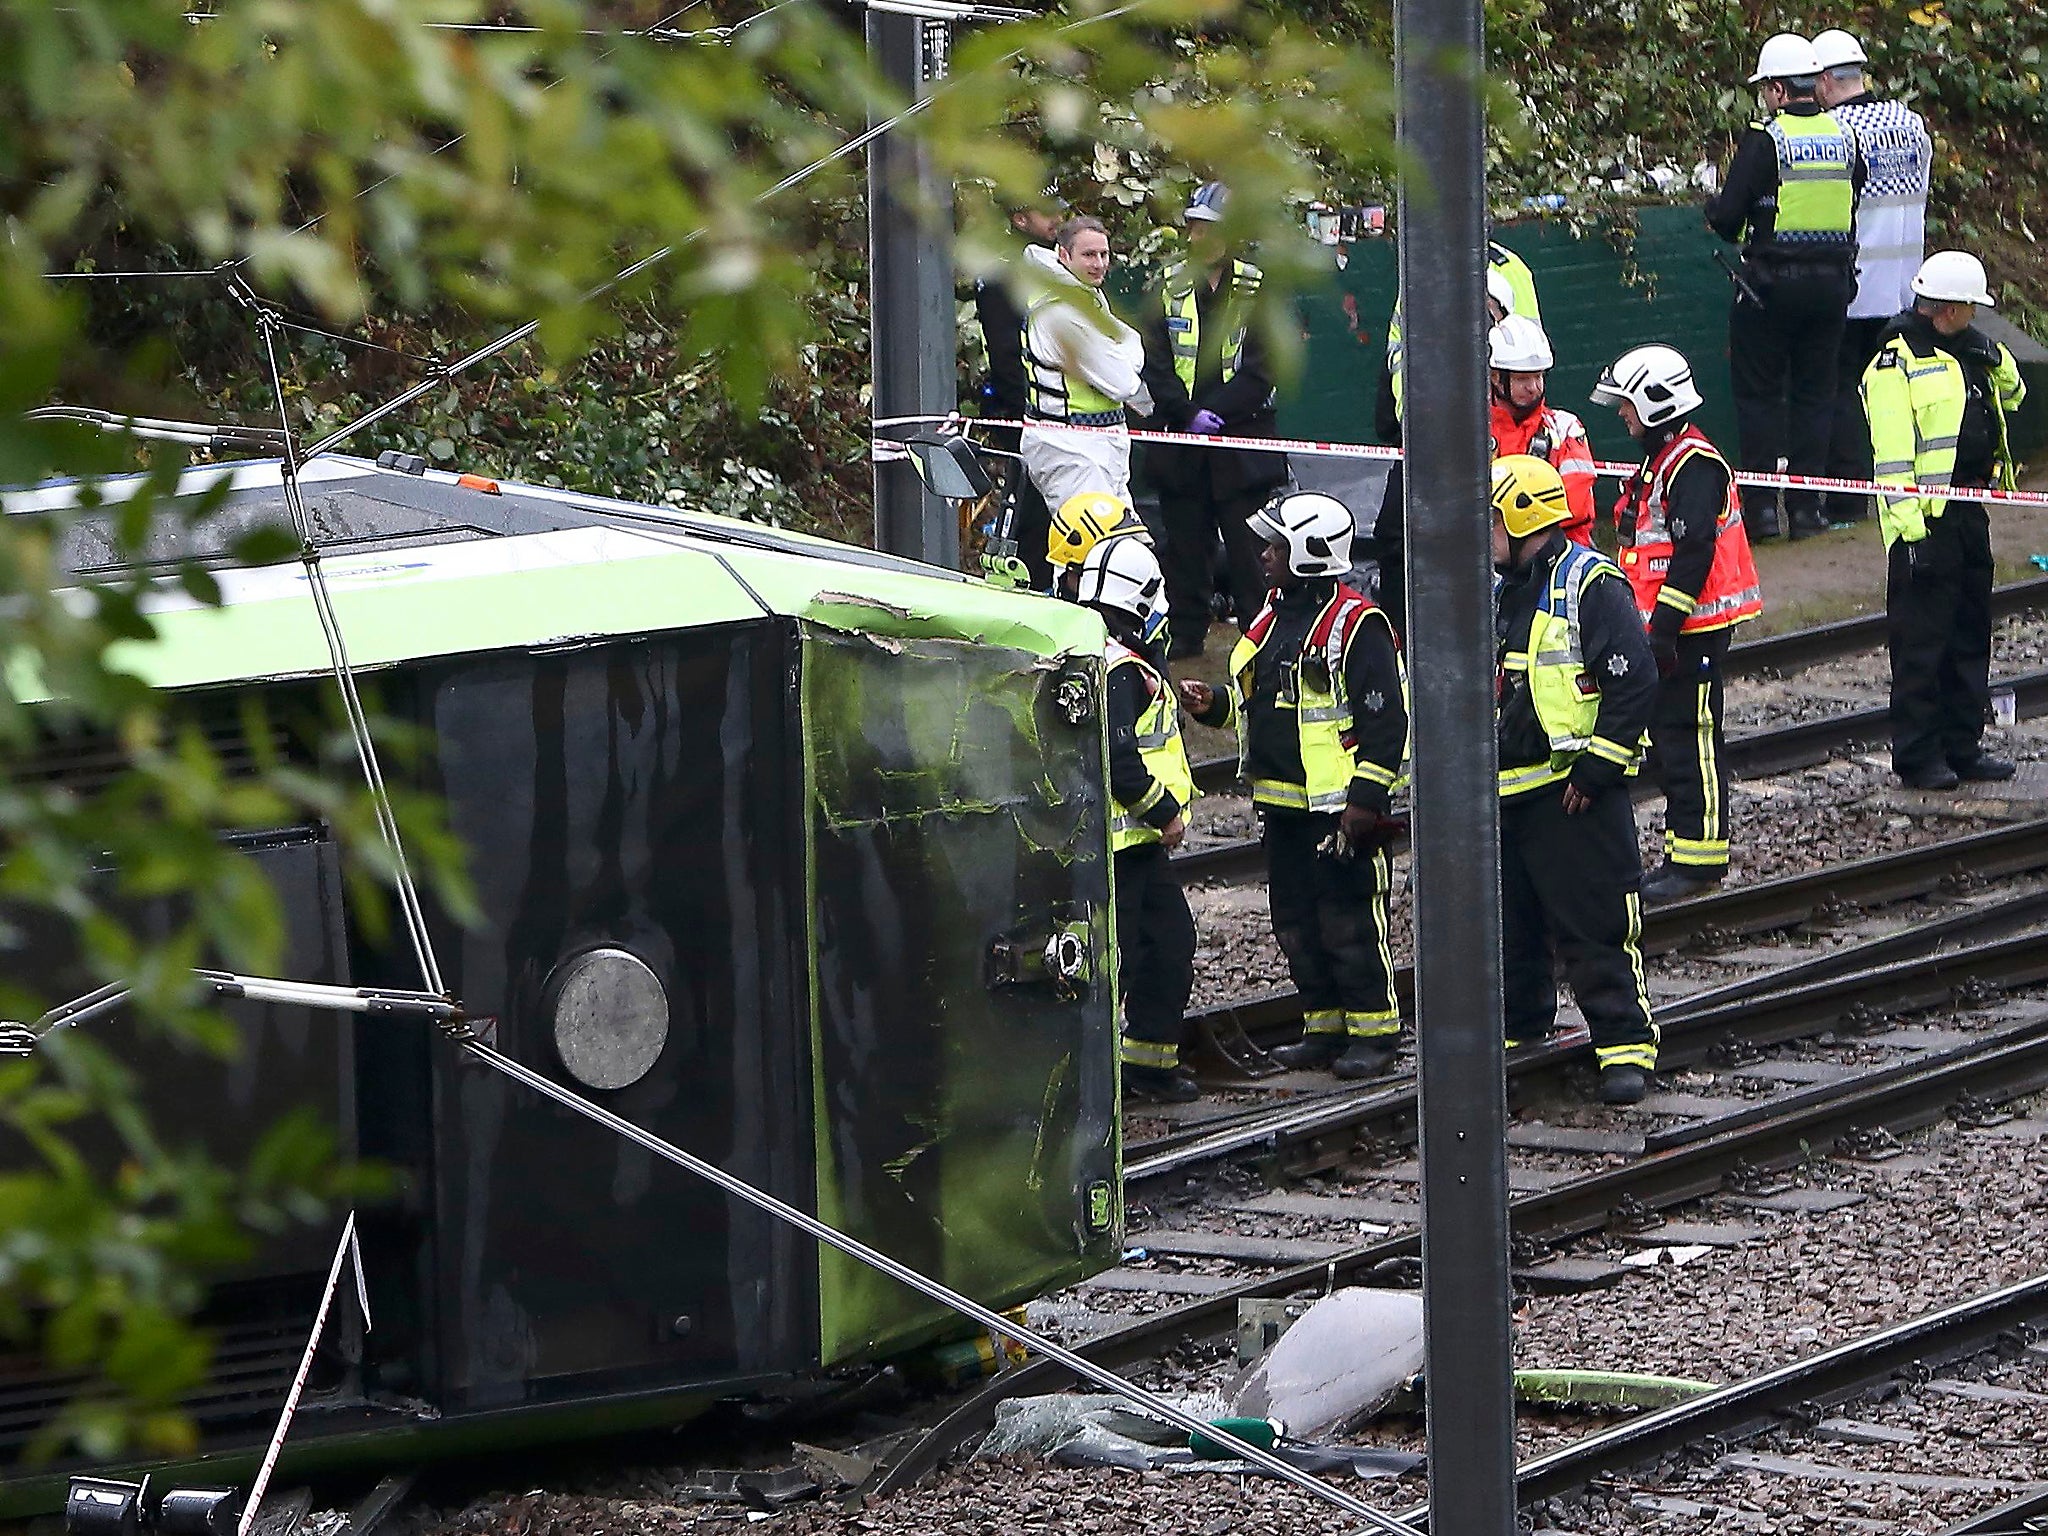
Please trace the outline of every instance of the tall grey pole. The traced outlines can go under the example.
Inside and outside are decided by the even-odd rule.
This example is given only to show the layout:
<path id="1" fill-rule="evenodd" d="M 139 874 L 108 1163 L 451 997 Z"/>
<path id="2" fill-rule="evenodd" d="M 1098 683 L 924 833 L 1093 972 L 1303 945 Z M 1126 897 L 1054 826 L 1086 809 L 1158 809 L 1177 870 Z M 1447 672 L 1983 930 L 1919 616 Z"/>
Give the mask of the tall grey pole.
<path id="1" fill-rule="evenodd" d="M 956 407 L 956 330 L 952 254 L 952 188 L 936 178 L 928 156 L 909 133 L 884 132 L 869 147 L 867 160 L 873 413 L 877 417 L 948 414 Z M 907 460 L 878 460 L 874 467 L 876 545 L 882 549 L 953 569 L 959 560 L 958 520 L 952 505 L 926 492 Z M 905 99 L 921 99 L 946 72 L 950 47 L 950 23 L 869 9 L 865 21 L 869 56 Z"/>
<path id="2" fill-rule="evenodd" d="M 1410 666 L 1429 686 L 1414 689 L 1412 795 L 1430 1514 L 1431 1536 L 1513 1536 L 1515 1517 L 1498 834 L 1484 337 L 1485 253 L 1481 0 L 1395 0 L 1398 132 L 1415 179 L 1399 196 L 1399 253 L 1405 324 L 1404 439 Z"/>

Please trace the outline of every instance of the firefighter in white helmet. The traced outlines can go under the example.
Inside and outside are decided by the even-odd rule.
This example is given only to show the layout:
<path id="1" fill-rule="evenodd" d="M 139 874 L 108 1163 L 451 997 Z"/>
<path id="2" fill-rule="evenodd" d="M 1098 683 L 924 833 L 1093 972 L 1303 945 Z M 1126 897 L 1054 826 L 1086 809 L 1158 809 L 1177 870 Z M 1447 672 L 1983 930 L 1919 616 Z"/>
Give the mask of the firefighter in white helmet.
<path id="1" fill-rule="evenodd" d="M 1236 726 L 1241 768 L 1263 823 L 1273 928 L 1301 998 L 1304 1039 L 1274 1054 L 1284 1066 L 1332 1069 L 1340 1078 L 1370 1077 L 1386 1069 L 1395 1054 L 1400 1025 L 1387 932 L 1391 795 L 1399 780 L 1408 736 L 1405 684 L 1395 636 L 1384 612 L 1347 584 L 1354 517 L 1344 503 L 1324 493 L 1292 492 L 1279 495 L 1248 521 L 1262 540 L 1269 600 L 1234 649 L 1227 688 L 1183 680 L 1180 694 L 1194 717 L 1211 726 Z"/>
<path id="2" fill-rule="evenodd" d="M 1544 459 L 1558 469 L 1572 512 L 1563 530 L 1575 543 L 1593 543 L 1595 463 L 1583 423 L 1576 414 L 1550 405 L 1545 398 L 1547 375 L 1554 361 L 1551 347 L 1540 321 L 1512 312 L 1499 321 L 1488 334 L 1488 359 L 1490 378 L 1490 452 L 1493 457 L 1525 454 Z"/>
<path id="3" fill-rule="evenodd" d="M 1186 1004 L 1192 988 L 1196 931 L 1189 906 L 1169 854 L 1182 840 L 1195 788 L 1180 729 L 1178 703 L 1156 635 L 1164 611 L 1163 576 L 1153 549 L 1142 539 L 1122 535 L 1095 541 L 1080 564 L 1074 599 L 1100 613 L 1108 630 L 1106 699 L 1119 976 L 1124 1011 L 1123 1082 L 1127 1097 L 1184 1103 L 1200 1096 L 1195 1080 L 1180 1064 Z"/>
<path id="4" fill-rule="evenodd" d="M 1643 883 L 1642 898 L 1652 905 L 1697 894 L 1724 878 L 1730 855 L 1722 677 L 1734 627 L 1762 613 L 1763 597 L 1730 467 L 1692 419 L 1702 402 L 1685 356 L 1666 345 L 1634 347 L 1608 366 L 1590 399 L 1614 407 L 1644 456 L 1615 506 L 1621 544 L 1617 553 L 1646 630 L 1660 680 L 1651 732 L 1666 798 L 1664 863 Z"/>

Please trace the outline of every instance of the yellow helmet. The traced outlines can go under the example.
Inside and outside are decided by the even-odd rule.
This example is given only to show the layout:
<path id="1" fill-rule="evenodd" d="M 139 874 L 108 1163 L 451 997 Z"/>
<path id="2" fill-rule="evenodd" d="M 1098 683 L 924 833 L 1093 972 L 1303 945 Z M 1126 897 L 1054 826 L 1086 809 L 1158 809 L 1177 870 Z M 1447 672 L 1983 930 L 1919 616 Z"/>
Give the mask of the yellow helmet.
<path id="1" fill-rule="evenodd" d="M 1069 497 L 1051 517 L 1048 535 L 1048 562 L 1055 566 L 1079 566 L 1095 546 L 1103 540 L 1132 533 L 1150 542 L 1149 534 L 1135 512 L 1116 494 L 1103 491 L 1086 491 Z"/>
<path id="2" fill-rule="evenodd" d="M 1564 485 L 1557 469 L 1548 460 L 1528 454 L 1505 455 L 1493 462 L 1490 502 L 1512 537 L 1521 538 L 1567 521 L 1571 513 Z"/>

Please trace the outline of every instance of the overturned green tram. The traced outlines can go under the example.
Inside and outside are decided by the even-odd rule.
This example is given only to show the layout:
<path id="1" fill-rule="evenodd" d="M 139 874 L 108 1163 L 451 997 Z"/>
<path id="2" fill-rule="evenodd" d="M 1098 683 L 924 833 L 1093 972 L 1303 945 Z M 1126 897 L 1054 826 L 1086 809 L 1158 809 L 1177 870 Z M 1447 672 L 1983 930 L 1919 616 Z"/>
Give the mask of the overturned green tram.
<path id="1" fill-rule="evenodd" d="M 1115 1262 L 1122 1228 L 1100 623 L 1084 609 L 988 587 L 890 556 L 747 524 L 450 472 L 392 455 L 313 460 L 300 481 L 352 665 L 380 714 L 417 728 L 428 748 L 392 778 L 438 795 L 466 854 L 484 918 L 468 927 L 427 906 L 448 990 L 512 1058 L 981 1302 L 1006 1307 Z M 117 1016 L 92 1023 L 138 1070 L 161 1133 L 236 1159 L 285 1111 L 312 1105 L 353 1155 L 395 1171 L 396 1196 L 359 1213 L 372 1329 L 338 1307 L 286 1450 L 301 1465 L 513 1444 L 630 1427 L 887 1357 L 947 1333 L 943 1310 L 468 1059 L 417 1022 L 240 1001 L 226 1005 L 243 1047 L 227 1067 L 145 1038 Z M 152 612 L 159 638 L 117 658 L 156 687 L 188 692 L 231 757 L 243 699 L 255 690 L 273 721 L 305 716 L 335 683 L 302 565 L 215 569 L 225 601 L 214 609 L 168 593 Z M 270 1431 L 311 1325 L 336 1235 L 323 1225 L 272 1242 L 254 1264 L 212 1278 L 216 1376 L 192 1407 L 208 1450 L 198 1480 L 233 1481 Z M 422 978 L 402 932 L 359 922 L 332 833 L 318 824 L 237 828 L 233 839 L 275 886 L 289 919 L 291 978 L 416 989 Z M 277 463 L 190 470 L 181 497 L 229 476 L 225 502 L 201 519 L 161 518 L 147 558 L 213 558 L 252 523 L 289 523 Z M 77 1385 L 20 1357 L 0 1360 L 0 1487 L 42 1503 L 68 1468 L 22 1466 L 21 1449 Z M 29 934 L 4 962 L 52 1002 L 86 989 L 58 934 Z M 105 770 L 108 743 L 51 735 L 37 775 L 83 783 Z M 63 554 L 73 572 L 116 560 L 105 522 L 81 517 Z M 76 501 L 73 486 L 8 495 L 8 516 L 31 516 Z"/>

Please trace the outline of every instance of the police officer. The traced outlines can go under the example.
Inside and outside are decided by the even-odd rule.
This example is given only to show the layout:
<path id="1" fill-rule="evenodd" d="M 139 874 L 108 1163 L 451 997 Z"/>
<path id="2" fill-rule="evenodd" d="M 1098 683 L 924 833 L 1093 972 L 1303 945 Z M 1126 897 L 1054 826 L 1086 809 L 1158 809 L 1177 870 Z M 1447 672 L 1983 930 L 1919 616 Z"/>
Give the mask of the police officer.
<path id="1" fill-rule="evenodd" d="M 1262 559 L 1271 597 L 1234 649 L 1228 690 L 1185 679 L 1181 699 L 1202 723 L 1238 729 L 1241 766 L 1262 819 L 1273 927 L 1303 1005 L 1304 1039 L 1273 1054 L 1286 1067 L 1330 1068 L 1341 1078 L 1363 1078 L 1382 1072 L 1394 1057 L 1400 1025 L 1387 932 L 1389 802 L 1406 751 L 1407 713 L 1398 647 L 1384 613 L 1341 581 L 1349 569 L 1354 518 L 1341 501 L 1320 492 L 1294 492 L 1278 496 L 1250 520 L 1264 544 Z"/>
<path id="2" fill-rule="evenodd" d="M 1744 470 L 1773 474 L 1782 456 L 1794 475 L 1820 475 L 1826 467 L 1838 355 L 1847 308 L 1855 291 L 1855 212 L 1865 170 L 1852 136 L 1820 106 L 1816 93 L 1820 68 L 1810 42 L 1789 32 L 1767 40 L 1752 78 L 1773 117 L 1752 125 L 1740 142 L 1721 189 L 1706 205 L 1706 223 L 1726 242 L 1743 242 L 1743 264 L 1730 317 L 1730 362 Z M 1780 532 L 1776 492 L 1752 487 L 1742 496 L 1752 539 L 1775 537 Z M 1793 538 L 1825 530 L 1818 491 L 1799 489 L 1783 496 Z"/>
<path id="3" fill-rule="evenodd" d="M 1388 473 L 1372 534 L 1379 570 L 1378 600 L 1400 637 L 1406 633 L 1404 466 L 1397 460 Z M 1489 328 L 1512 313 L 1540 320 L 1533 274 L 1518 255 L 1496 242 L 1489 242 L 1485 284 Z M 1388 323 L 1388 341 L 1375 401 L 1375 429 L 1381 444 L 1400 447 L 1408 347 L 1399 297 Z"/>
<path id="4" fill-rule="evenodd" d="M 974 303 L 988 357 L 988 371 L 979 395 L 984 416 L 1020 420 L 1027 410 L 1027 382 L 1024 355 L 1025 313 L 1016 296 L 1014 263 L 1005 263 L 1003 269 L 975 280 Z M 1052 575 L 1040 551 L 1049 513 L 1045 501 L 1019 461 L 1009 459 L 994 524 L 981 562 L 985 573 L 996 583 L 1047 589 Z M 1052 251 L 1064 208 L 1050 196 L 1042 203 L 1013 208 L 1009 215 L 1011 229 L 1031 245 Z M 1018 447 L 1018 428 L 990 430 L 989 441 L 994 448 L 1014 454 Z"/>
<path id="5" fill-rule="evenodd" d="M 1187 258 L 1167 268 L 1145 332 L 1145 378 L 1164 429 L 1196 435 L 1274 436 L 1276 389 L 1261 338 L 1250 324 L 1252 303 L 1263 280 L 1259 267 L 1231 255 L 1219 233 L 1228 194 L 1222 183 L 1209 182 L 1196 189 L 1183 215 L 1189 246 Z M 1224 547 L 1230 596 L 1240 630 L 1264 607 L 1265 587 L 1259 564 L 1259 541 L 1245 521 L 1288 476 L 1285 455 L 1254 450 L 1178 449 L 1154 446 L 1146 459 L 1164 516 L 1162 563 L 1166 572 L 1175 658 L 1200 655 L 1210 618 L 1213 549 L 1219 534 Z"/>
<path id="6" fill-rule="evenodd" d="M 1828 30 L 1813 38 L 1816 60 L 1822 67 L 1817 98 L 1855 138 L 1868 170 L 1857 212 L 1857 293 L 1850 304 L 1839 354 L 1836 397 L 1827 472 L 1832 477 L 1869 481 L 1871 475 L 1870 441 L 1860 398 L 1861 378 L 1893 316 L 1912 303 L 1910 284 L 1924 255 L 1925 211 L 1931 177 L 1932 143 L 1924 118 L 1902 102 L 1878 98 L 1865 82 L 1866 53 L 1856 39 L 1844 30 Z M 1830 491 L 1824 505 L 1831 522 L 1856 522 L 1868 516 L 1870 498 L 1859 493 Z"/>
<path id="7" fill-rule="evenodd" d="M 1049 508 L 1085 491 L 1106 491 L 1129 503 L 1130 449 L 1125 406 L 1149 416 L 1153 403 L 1142 379 L 1143 345 L 1138 333 L 1113 314 L 1102 290 L 1113 260 L 1106 228 L 1099 219 L 1082 215 L 1061 225 L 1052 252 L 1033 245 L 1024 252 L 1030 272 L 1044 287 L 1027 307 L 1024 337 L 1027 424 L 1019 436 L 1022 462 Z"/>
<path id="8" fill-rule="evenodd" d="M 1901 487 L 1901 494 L 1878 496 L 1880 525 L 1888 551 L 1888 605 L 1893 769 L 1908 787 L 1950 789 L 1961 780 L 2001 780 L 2013 776 L 2014 764 L 1983 752 L 1981 740 L 1988 704 L 1993 564 L 1986 503 L 1968 497 L 1967 488 L 2014 488 L 2014 468 L 2007 438 L 2007 420 L 2026 392 L 2012 353 L 1972 325 L 1976 307 L 1993 303 L 1980 260 L 1962 251 L 1938 251 L 1927 258 L 1912 281 L 1913 305 L 1893 320 L 1861 382 L 1878 482 Z"/>
<path id="9" fill-rule="evenodd" d="M 1575 543 L 1593 543 L 1595 463 L 1582 421 L 1576 414 L 1551 406 L 1545 398 L 1547 373 L 1553 365 L 1553 353 L 1540 321 L 1510 313 L 1491 329 L 1488 340 L 1490 383 L 1490 452 L 1493 457 L 1526 454 L 1545 459 L 1558 469 L 1572 511 L 1564 531 Z"/>
<path id="10" fill-rule="evenodd" d="M 1617 504 L 1621 562 L 1648 635 L 1660 682 L 1651 732 L 1667 803 L 1663 863 L 1641 887 L 1644 901 L 1655 904 L 1696 894 L 1723 879 L 1729 861 L 1723 694 L 1725 662 L 1734 626 L 1760 615 L 1764 602 L 1730 467 L 1690 417 L 1702 404 L 1687 359 L 1669 346 L 1649 345 L 1626 352 L 1606 369 L 1590 398 L 1615 408 L 1644 457 Z"/>
<path id="11" fill-rule="evenodd" d="M 1077 601 L 1100 612 L 1108 632 L 1106 697 L 1119 976 L 1125 1019 L 1122 1050 L 1124 1090 L 1132 1098 L 1184 1103 L 1199 1098 L 1199 1087 L 1178 1060 L 1185 1030 L 1184 1015 L 1194 976 L 1195 924 L 1169 853 L 1181 843 L 1195 789 L 1178 722 L 1178 703 L 1155 639 L 1153 615 L 1162 608 L 1164 583 L 1156 557 L 1145 541 L 1124 535 L 1096 541 L 1078 567 Z"/>
<path id="12" fill-rule="evenodd" d="M 1655 667 L 1623 574 L 1604 554 L 1571 542 L 1561 531 L 1571 512 L 1555 468 L 1532 456 L 1510 456 L 1492 467 L 1493 559 L 1500 576 L 1497 603 L 1503 979 L 1509 1045 L 1538 1043 L 1555 1031 L 1554 949 L 1592 1034 L 1603 1102 L 1638 1103 L 1655 1064 L 1658 1035 L 1647 996 L 1641 952 L 1640 866 L 1627 779 L 1636 771 L 1655 700 Z"/>

